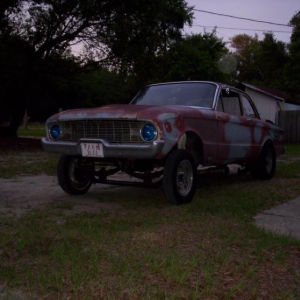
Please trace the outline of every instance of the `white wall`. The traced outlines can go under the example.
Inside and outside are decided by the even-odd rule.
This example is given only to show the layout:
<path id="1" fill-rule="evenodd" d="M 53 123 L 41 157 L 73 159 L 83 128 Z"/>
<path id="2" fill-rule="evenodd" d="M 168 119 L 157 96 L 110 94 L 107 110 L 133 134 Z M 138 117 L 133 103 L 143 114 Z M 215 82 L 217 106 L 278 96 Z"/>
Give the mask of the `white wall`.
<path id="1" fill-rule="evenodd" d="M 276 99 L 246 87 L 246 88 L 245 92 L 249 95 L 255 104 L 260 115 L 261 119 L 266 119 L 270 120 L 275 123 L 276 123 L 277 111 L 278 113 L 279 108 Z"/>
<path id="2" fill-rule="evenodd" d="M 288 111 L 293 110 L 300 110 L 300 105 L 291 104 L 289 103 L 285 103 L 284 106 L 284 110 L 290 110 Z"/>

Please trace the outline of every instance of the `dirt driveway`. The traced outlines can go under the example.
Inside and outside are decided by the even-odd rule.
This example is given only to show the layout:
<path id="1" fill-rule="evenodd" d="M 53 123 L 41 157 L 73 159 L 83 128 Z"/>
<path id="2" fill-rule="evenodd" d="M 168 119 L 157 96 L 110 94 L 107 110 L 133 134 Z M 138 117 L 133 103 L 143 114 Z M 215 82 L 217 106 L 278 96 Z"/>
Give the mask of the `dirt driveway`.
<path id="1" fill-rule="evenodd" d="M 24 176 L 14 179 L 0 179 L 0 216 L 3 215 L 13 217 L 18 217 L 33 209 L 42 209 L 52 204 L 53 206 L 58 205 L 63 206 L 63 204 L 72 204 L 72 208 L 68 213 L 85 212 L 91 212 L 96 213 L 102 210 L 112 210 L 122 207 L 118 204 L 110 201 L 107 202 L 99 201 L 101 194 L 112 189 L 115 191 L 124 187 L 105 185 L 94 185 L 87 194 L 78 196 L 71 196 L 66 194 L 60 187 L 55 176 L 40 175 L 38 176 Z"/>
<path id="2" fill-rule="evenodd" d="M 0 178 L 0 216 L 17 217 L 29 212 L 33 209 L 44 209 L 48 207 L 68 207 L 63 213 L 70 214 L 84 212 L 97 213 L 103 210 L 107 211 L 117 209 L 122 207 L 121 203 L 114 202 L 114 197 L 118 197 L 126 192 L 126 196 L 130 196 L 143 198 L 146 189 L 129 186 L 124 186 L 100 184 L 92 185 L 91 189 L 84 195 L 70 196 L 63 191 L 59 185 L 56 176 L 40 175 L 35 176 L 22 176 L 12 179 L 6 179 Z M 129 180 L 128 175 L 124 174 L 115 174 L 117 180 Z M 229 172 L 237 173 L 237 166 L 233 165 Z M 155 193 L 162 195 L 162 189 L 158 189 Z M 135 181 L 132 177 L 130 180 Z"/>

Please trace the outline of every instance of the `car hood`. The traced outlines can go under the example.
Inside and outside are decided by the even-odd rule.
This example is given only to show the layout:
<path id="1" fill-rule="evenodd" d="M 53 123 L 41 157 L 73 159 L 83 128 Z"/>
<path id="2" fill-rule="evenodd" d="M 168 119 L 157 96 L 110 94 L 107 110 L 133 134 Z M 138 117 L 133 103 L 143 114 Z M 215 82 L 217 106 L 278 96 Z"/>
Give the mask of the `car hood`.
<path id="1" fill-rule="evenodd" d="M 64 111 L 53 116 L 47 120 L 51 122 L 63 121 L 82 120 L 105 119 L 116 119 L 123 120 L 121 119 L 134 120 L 146 120 L 163 121 L 171 118 L 175 118 L 179 116 L 183 117 L 187 114 L 190 118 L 191 116 L 200 117 L 201 115 L 211 113 L 211 110 L 181 106 L 170 105 L 168 106 L 157 106 L 135 105 L 129 105 L 131 104 L 123 105 L 109 105 L 101 107 L 96 108 L 80 109 L 76 109 Z"/>

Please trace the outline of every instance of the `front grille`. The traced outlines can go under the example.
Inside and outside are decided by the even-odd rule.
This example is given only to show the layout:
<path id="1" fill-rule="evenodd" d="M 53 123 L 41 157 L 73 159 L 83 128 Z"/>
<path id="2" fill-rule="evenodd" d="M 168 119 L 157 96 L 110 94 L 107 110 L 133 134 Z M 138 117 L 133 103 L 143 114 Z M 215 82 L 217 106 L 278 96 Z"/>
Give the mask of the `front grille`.
<path id="1" fill-rule="evenodd" d="M 122 143 L 139 142 L 144 143 L 140 135 L 140 131 L 143 126 L 146 122 L 136 121 L 128 121 L 96 120 L 85 120 L 83 121 L 77 121 L 61 122 L 60 124 L 62 127 L 62 140 L 71 141 L 76 141 L 82 138 L 91 138 L 102 139 L 106 140 L 111 143 Z"/>

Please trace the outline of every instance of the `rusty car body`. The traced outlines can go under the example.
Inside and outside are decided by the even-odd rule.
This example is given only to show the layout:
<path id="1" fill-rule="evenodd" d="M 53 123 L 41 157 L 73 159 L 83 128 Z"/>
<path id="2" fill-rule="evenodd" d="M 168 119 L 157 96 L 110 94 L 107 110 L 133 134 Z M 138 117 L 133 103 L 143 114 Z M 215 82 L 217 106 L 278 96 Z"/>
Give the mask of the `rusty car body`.
<path id="1" fill-rule="evenodd" d="M 245 171 L 250 171 L 253 177 L 259 179 L 269 179 L 273 177 L 276 165 L 276 158 L 283 153 L 283 130 L 271 122 L 262 120 L 254 104 L 249 96 L 236 88 L 220 83 L 204 81 L 188 81 L 156 84 L 145 86 L 128 105 L 111 105 L 95 108 L 67 110 L 50 117 L 46 122 L 47 136 L 41 140 L 45 151 L 62 154 L 58 164 L 57 174 L 59 183 L 63 190 L 70 194 L 85 194 L 93 183 L 130 184 L 131 181 L 113 180 L 112 175 L 120 172 L 124 172 L 137 179 L 133 184 L 152 185 L 162 183 L 165 197 L 172 203 L 179 204 L 191 202 L 195 192 L 198 166 L 217 166 L 225 169 L 228 164 L 240 164 Z"/>

